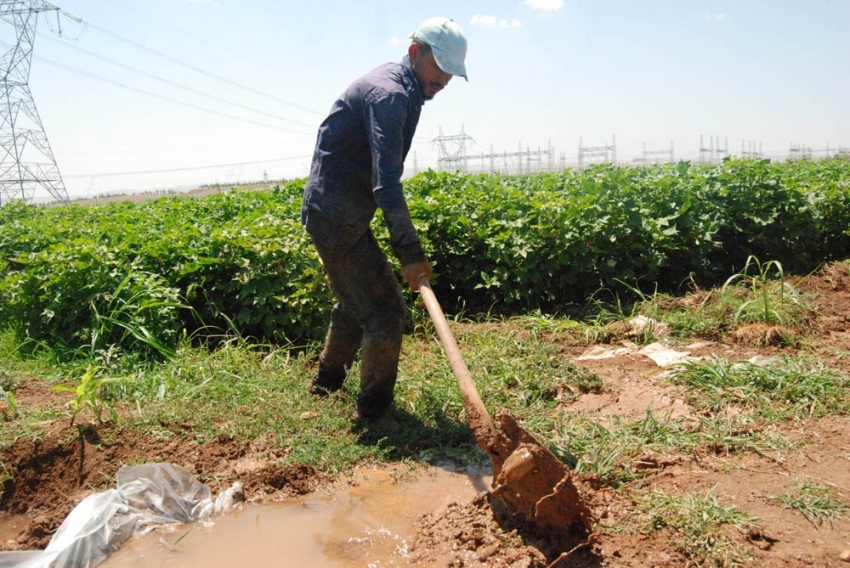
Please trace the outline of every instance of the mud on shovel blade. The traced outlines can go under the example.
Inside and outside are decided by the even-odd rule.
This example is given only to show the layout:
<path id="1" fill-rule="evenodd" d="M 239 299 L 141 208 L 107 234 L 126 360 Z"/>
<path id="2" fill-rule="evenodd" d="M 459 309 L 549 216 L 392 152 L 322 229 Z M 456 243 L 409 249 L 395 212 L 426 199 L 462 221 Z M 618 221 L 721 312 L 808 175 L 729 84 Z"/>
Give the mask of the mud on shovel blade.
<path id="1" fill-rule="evenodd" d="M 521 427 L 507 411 L 500 414 L 499 419 L 502 430 L 498 430 L 482 401 L 433 291 L 425 277 L 420 279 L 420 292 L 456 378 L 463 397 L 464 410 L 477 443 L 491 458 L 494 476 L 492 494 L 515 519 L 529 525 L 548 538 L 553 545 L 567 550 L 586 541 L 593 520 L 591 512 L 582 500 L 572 480 L 570 470 L 551 452 Z"/>

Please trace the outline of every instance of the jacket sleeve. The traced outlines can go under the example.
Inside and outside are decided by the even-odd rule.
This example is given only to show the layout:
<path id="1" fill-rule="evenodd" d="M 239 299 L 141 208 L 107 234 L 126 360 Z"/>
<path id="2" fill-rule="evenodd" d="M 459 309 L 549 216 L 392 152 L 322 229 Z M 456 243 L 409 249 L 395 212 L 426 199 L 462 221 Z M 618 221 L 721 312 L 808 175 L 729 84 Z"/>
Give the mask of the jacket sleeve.
<path id="1" fill-rule="evenodd" d="M 365 108 L 373 174 L 372 185 L 377 206 L 381 209 L 390 234 L 390 240 L 394 253 L 403 266 L 427 260 L 413 224 L 403 191 L 401 177 L 403 173 L 405 152 L 404 145 L 404 135 L 407 119 L 407 97 L 397 93 L 373 93 L 365 99 Z"/>

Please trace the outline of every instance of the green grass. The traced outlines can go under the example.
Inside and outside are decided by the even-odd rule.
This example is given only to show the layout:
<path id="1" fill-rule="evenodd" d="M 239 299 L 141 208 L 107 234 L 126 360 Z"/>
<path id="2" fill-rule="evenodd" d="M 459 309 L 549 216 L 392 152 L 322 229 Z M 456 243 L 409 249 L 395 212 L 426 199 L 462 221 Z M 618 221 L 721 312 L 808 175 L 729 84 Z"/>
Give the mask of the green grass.
<path id="1" fill-rule="evenodd" d="M 764 364 L 715 358 L 681 366 L 665 379 L 680 387 L 697 413 L 680 417 L 649 409 L 636 420 L 617 416 L 590 419 L 566 410 L 582 394 L 606 392 L 600 377 L 569 361 L 563 346 L 618 339 L 609 324 L 642 315 L 669 326 L 673 342 L 724 333 L 746 317 L 745 301 L 762 314 L 770 314 L 794 295 L 787 288 L 775 289 L 767 278 L 741 276 L 721 290 L 698 295 L 699 302 L 657 294 L 640 294 L 634 306 L 596 304 L 596 313 L 584 312 L 581 321 L 537 313 L 508 319 L 486 318 L 473 322 L 457 316 L 450 324 L 485 405 L 495 417 L 503 409 L 518 418 L 523 426 L 577 472 L 590 475 L 632 497 L 639 514 L 630 522 L 641 531 L 672 530 L 678 547 L 693 565 L 733 566 L 745 562 L 748 555 L 726 535 L 727 527 L 754 522 L 752 518 L 732 507 L 722 507 L 713 494 L 673 496 L 645 488 L 644 483 L 654 473 L 696 455 L 729 455 L 749 452 L 778 460 L 797 448 L 771 425 L 778 421 L 849 415 L 850 391 L 849 378 L 806 356 L 781 356 Z M 76 418 L 77 422 L 96 422 L 106 408 L 115 410 L 122 428 L 163 438 L 203 444 L 227 436 L 241 442 L 281 448 L 279 462 L 308 464 L 333 475 L 367 461 L 487 462 L 468 429 L 458 386 L 430 322 L 421 310 L 412 310 L 412 333 L 405 337 L 393 411 L 403 427 L 389 432 L 357 429 L 350 419 L 358 393 L 358 363 L 354 365 L 344 390 L 322 399 L 306 392 L 320 345 L 284 346 L 259 345 L 234 337 L 222 339 L 213 350 L 185 341 L 164 358 L 137 358 L 112 349 L 55 350 L 41 343 L 18 344 L 13 331 L 0 332 L 0 452 L 21 437 L 40 437 L 44 424 Z M 827 489 L 802 482 L 771 501 L 798 510 L 815 525 L 847 514 L 847 504 Z M 48 388 L 64 385 L 72 390 L 78 405 L 60 409 L 26 404 L 14 395 L 33 376 Z M 645 343 L 659 339 L 652 330 L 634 341 Z M 781 312 L 773 322 L 797 321 Z M 0 483 L 5 471 L 0 460 Z"/>
<path id="2" fill-rule="evenodd" d="M 764 364 L 751 361 L 732 361 L 724 358 L 716 357 L 694 363 L 684 364 L 668 378 L 672 383 L 687 386 L 688 402 L 698 408 L 717 413 L 732 407 L 743 410 L 755 417 L 767 420 L 781 420 L 793 418 L 820 417 L 828 414 L 845 415 L 850 411 L 850 378 L 839 372 L 825 368 L 822 363 L 803 356 L 781 356 Z"/>
<path id="3" fill-rule="evenodd" d="M 358 392 L 358 365 L 353 366 L 345 390 L 323 399 L 307 394 L 318 344 L 302 349 L 261 346 L 232 338 L 211 351 L 184 344 L 166 361 L 99 367 L 98 393 L 87 393 L 76 413 L 91 421 L 102 408 L 116 408 L 127 426 L 161 437 L 178 436 L 166 424 L 191 425 L 191 435 L 200 442 L 215 440 L 222 434 L 248 443 L 262 437 L 288 450 L 286 461 L 310 464 L 329 472 L 342 471 L 363 460 L 420 459 L 468 461 L 483 458 L 468 429 L 457 384 L 430 323 L 418 313 L 413 334 L 405 336 L 395 399 L 397 416 L 404 428 L 386 435 L 353 430 L 350 418 Z M 847 378 L 803 359 L 782 359 L 772 366 L 714 360 L 687 365 L 669 379 L 686 387 L 689 402 L 712 413 L 693 419 L 659 416 L 649 408 L 643 418 L 631 422 L 614 417 L 609 425 L 574 416 L 562 407 L 584 393 L 603 391 L 599 377 L 568 361 L 561 352 L 560 336 L 582 336 L 582 325 L 567 319 L 533 316 L 478 323 L 452 322 L 452 328 L 484 402 L 494 416 L 504 409 L 519 418 L 524 427 L 579 471 L 593 473 L 614 486 L 640 478 L 653 470 L 638 462 L 646 452 L 683 456 L 695 451 L 722 454 L 750 451 L 769 456 L 791 448 L 789 441 L 764 433 L 766 419 L 847 412 Z M 72 384 L 87 371 L 86 361 L 59 362 L 48 349 L 39 348 L 21 356 L 11 333 L 0 334 L 5 392 L 14 393 L 16 382 L 29 375 L 39 376 L 47 385 Z M 35 423 L 56 418 L 59 411 L 17 405 L 16 416 L 0 424 L 5 444 L 21 436 L 36 435 Z M 749 411 L 733 415 L 725 411 L 733 404 Z"/>
<path id="4" fill-rule="evenodd" d="M 799 512 L 816 527 L 821 526 L 824 521 L 828 521 L 831 528 L 835 518 L 843 518 L 850 509 L 850 504 L 842 500 L 837 490 L 822 486 L 811 484 L 808 480 L 798 479 L 793 486 L 788 489 L 784 495 L 768 498 L 768 501 L 778 503 Z"/>
<path id="5" fill-rule="evenodd" d="M 685 417 L 658 416 L 649 408 L 642 419 L 626 421 L 617 416 L 610 417 L 612 423 L 606 427 L 598 420 L 577 417 L 561 412 L 554 421 L 555 430 L 548 435 L 552 451 L 577 472 L 592 474 L 608 485 L 619 487 L 657 472 L 667 464 L 688 459 L 695 453 L 717 455 L 751 452 L 779 459 L 783 453 L 793 449 L 793 444 L 785 437 L 770 433 L 743 417 L 724 416 L 691 418 Z"/>
<path id="6" fill-rule="evenodd" d="M 689 560 L 688 565 L 711 566 L 723 567 L 744 565 L 751 560 L 751 556 L 745 547 L 733 540 L 725 531 L 725 527 L 752 525 L 757 519 L 733 506 L 723 507 L 719 503 L 712 489 L 706 496 L 692 493 L 677 497 L 658 490 L 651 490 L 647 493 L 635 496 L 637 529 L 647 531 L 670 529 L 674 534 L 672 544 Z"/>
<path id="7" fill-rule="evenodd" d="M 186 345 L 176 350 L 169 360 L 138 365 L 83 368 L 81 362 L 59 364 L 52 357 L 12 356 L 17 351 L 11 344 L 5 364 L 11 377 L 40 376 L 48 386 L 61 385 L 78 404 L 64 412 L 70 420 L 96 420 L 103 409 L 115 408 L 125 426 L 160 437 L 176 437 L 167 424 L 191 425 L 191 436 L 199 442 L 216 440 L 222 434 L 247 443 L 259 438 L 270 439 L 275 445 L 290 449 L 285 461 L 311 464 L 325 471 L 340 472 L 363 460 L 386 460 L 425 456 L 433 460 L 469 461 L 482 459 L 465 421 L 461 397 L 454 376 L 431 327 L 426 321 L 405 339 L 395 399 L 395 413 L 404 428 L 388 433 L 355 430 L 350 419 L 358 393 L 359 365 L 353 366 L 344 390 L 324 399 L 308 394 L 307 387 L 315 365 L 312 360 L 318 348 L 290 349 L 257 345 L 234 339 L 211 351 Z M 599 378 L 558 357 L 557 346 L 540 339 L 547 326 L 537 326 L 533 320 L 519 320 L 500 325 L 496 334 L 467 324 L 453 324 L 483 398 L 492 413 L 508 409 L 532 429 L 545 432 L 552 422 L 547 418 L 559 400 L 598 388 Z M 21 436 L 35 435 L 34 424 L 44 419 L 43 410 L 18 404 L 18 416 L 0 426 L 7 433 L 0 446 Z M 20 379 L 8 379 L 8 390 L 11 394 Z M 94 378 L 92 372 L 99 372 L 96 383 L 81 381 L 80 377 Z M 2 337 L 7 344 L 13 341 L 11 333 Z M 302 419 L 303 414 L 311 412 L 314 418 Z"/>
<path id="8" fill-rule="evenodd" d="M 656 291 L 648 293 L 635 284 L 617 281 L 626 289 L 631 300 L 626 301 L 615 293 L 610 300 L 602 300 L 610 295 L 606 290 L 600 291 L 590 299 L 593 309 L 583 320 L 588 340 L 595 342 L 609 342 L 620 338 L 611 324 L 616 322 L 627 323 L 637 316 L 647 317 L 651 323 L 629 336 L 631 340 L 640 344 L 648 344 L 665 337 L 669 340 L 687 340 L 695 338 L 716 339 L 735 328 L 747 324 L 761 324 L 773 326 L 787 344 L 793 344 L 796 331 L 804 331 L 810 308 L 807 302 L 787 280 L 781 263 L 777 261 L 762 262 L 750 255 L 741 271 L 728 278 L 720 288 L 704 291 L 691 281 L 692 293 L 681 298 Z"/>
<path id="9" fill-rule="evenodd" d="M 754 255 L 746 259 L 744 269 L 727 279 L 720 291 L 740 300 L 734 312 L 734 322 L 776 324 L 786 326 L 797 324 L 804 319 L 807 307 L 794 288 L 785 279 L 784 270 L 781 263 L 775 260 L 762 263 Z M 736 294 L 735 291 L 746 291 L 746 294 Z"/>

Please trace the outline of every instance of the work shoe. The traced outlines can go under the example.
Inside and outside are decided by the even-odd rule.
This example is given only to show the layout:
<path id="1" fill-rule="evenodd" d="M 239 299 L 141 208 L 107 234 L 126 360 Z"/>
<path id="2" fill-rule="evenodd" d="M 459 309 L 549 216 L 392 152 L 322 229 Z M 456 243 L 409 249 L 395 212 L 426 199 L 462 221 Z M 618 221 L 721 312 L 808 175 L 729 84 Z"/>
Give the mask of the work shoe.
<path id="1" fill-rule="evenodd" d="M 308 389 L 311 394 L 322 396 L 326 396 L 335 392 L 341 389 L 346 377 L 346 371 L 343 369 L 334 370 L 320 367 L 320 370 L 312 380 Z"/>
<path id="2" fill-rule="evenodd" d="M 400 426 L 399 421 L 388 411 L 376 416 L 363 417 L 356 409 L 351 416 L 351 420 L 357 424 L 369 427 L 375 427 L 383 429 L 393 429 Z"/>

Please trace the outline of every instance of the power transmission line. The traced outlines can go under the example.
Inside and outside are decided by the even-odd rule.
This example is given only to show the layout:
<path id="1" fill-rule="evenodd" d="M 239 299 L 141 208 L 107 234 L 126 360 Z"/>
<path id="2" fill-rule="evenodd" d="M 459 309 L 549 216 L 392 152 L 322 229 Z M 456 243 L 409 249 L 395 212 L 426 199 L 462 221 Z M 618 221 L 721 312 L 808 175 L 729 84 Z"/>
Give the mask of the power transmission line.
<path id="1" fill-rule="evenodd" d="M 286 74 L 288 72 L 259 60 L 252 53 L 250 57 L 244 52 L 241 53 L 229 47 L 226 48 L 222 42 L 210 42 L 210 37 L 185 28 L 177 27 L 170 22 L 126 5 L 122 5 L 121 9 L 125 11 L 132 12 L 155 22 L 158 28 L 169 28 L 178 33 L 181 38 L 186 37 L 192 38 L 199 43 L 207 46 L 211 45 L 222 53 L 249 63 L 253 65 L 262 67 L 280 74 Z M 100 3 L 108 5 L 114 4 L 114 0 L 101 0 Z"/>
<path id="2" fill-rule="evenodd" d="M 166 173 L 172 173 L 186 171 L 192 171 L 208 169 L 213 169 L 225 167 L 233 167 L 269 163 L 311 158 L 308 154 L 303 156 L 296 156 L 281 158 L 234 163 L 188 167 L 164 169 L 152 170 L 145 170 L 121 172 L 113 172 L 93 174 L 80 174 L 68 176 L 66 177 L 71 178 L 112 177 L 130 175 L 140 175 Z"/>
<path id="3" fill-rule="evenodd" d="M 159 51 L 129 39 L 91 23 L 87 20 L 82 20 L 83 24 L 102 33 L 113 37 L 128 44 L 189 69 L 205 76 L 253 93 L 276 101 L 280 103 L 308 113 L 320 115 L 325 114 L 315 110 L 247 86 L 222 76 L 207 71 L 201 68 Z"/>
<path id="4" fill-rule="evenodd" d="M 227 143 L 224 147 L 220 144 L 181 144 L 174 146 L 157 145 L 156 147 L 140 147 L 132 148 L 128 147 L 116 148 L 111 148 L 108 150 L 77 150 L 63 151 L 63 155 L 75 156 L 92 155 L 98 156 L 105 155 L 165 154 L 172 155 L 176 152 L 180 152 L 189 150 L 194 151 L 215 151 L 224 148 L 231 149 L 232 143 Z M 240 142 L 239 147 L 244 150 L 257 148 L 268 149 L 269 143 L 247 144 L 241 144 Z M 285 142 L 278 140 L 275 144 Z"/>
<path id="5" fill-rule="evenodd" d="M 134 67 L 124 63 L 105 57 L 96 53 L 43 34 L 38 34 L 69 48 L 82 52 L 90 56 L 158 81 L 190 92 L 205 97 L 258 114 L 259 114 L 304 127 L 310 128 L 313 126 L 282 117 L 269 113 L 214 95 L 205 92 L 170 80 Z"/>
<path id="6" fill-rule="evenodd" d="M 439 132 L 439 136 L 430 142 L 437 146 L 439 151 L 438 165 L 442 171 L 456 171 L 467 172 L 467 160 L 466 143 L 472 141 L 472 138 L 466 135 L 463 126 L 460 135 L 444 135 L 441 126 Z"/>
<path id="7" fill-rule="evenodd" d="M 103 77 L 60 63 L 41 57 L 35 56 L 39 61 L 83 75 L 156 98 L 224 117 L 268 128 L 280 130 L 306 136 L 314 136 L 313 132 L 305 132 L 266 123 L 256 121 L 203 107 L 190 103 L 131 86 Z M 0 46 L 4 43 L 0 41 Z"/>
<path id="8" fill-rule="evenodd" d="M 56 6 L 40 0 L 1 0 L 0 5 L 0 16 L 11 17 L 7 21 L 17 28 L 17 44 L 3 56 L 0 83 L 0 95 L 5 105 L 0 105 L 0 206 L 5 199 L 20 197 L 25 202 L 31 200 L 38 188 L 45 188 L 55 199 L 67 203 L 69 198 L 28 84 L 36 29 L 39 12 L 57 10 Z"/>

